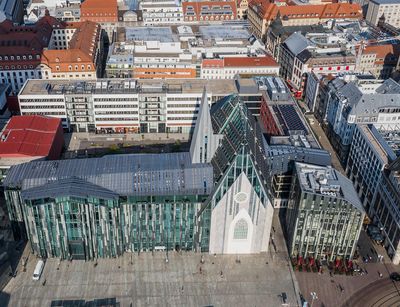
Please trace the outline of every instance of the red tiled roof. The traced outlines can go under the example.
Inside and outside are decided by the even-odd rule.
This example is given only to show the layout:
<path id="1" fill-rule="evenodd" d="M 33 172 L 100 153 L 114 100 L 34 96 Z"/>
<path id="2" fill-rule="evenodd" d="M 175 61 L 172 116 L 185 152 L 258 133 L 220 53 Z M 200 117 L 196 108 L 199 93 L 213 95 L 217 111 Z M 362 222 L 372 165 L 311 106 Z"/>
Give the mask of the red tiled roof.
<path id="1" fill-rule="evenodd" d="M 10 66 L 6 69 L 27 69 L 30 65 L 34 69 L 40 62 L 40 55 L 42 52 L 43 48 L 47 48 L 52 34 L 53 28 L 59 28 L 63 24 L 56 19 L 50 16 L 45 16 L 32 26 L 14 26 L 8 19 L 0 24 L 0 55 L 2 58 L 0 61 L 0 65 L 4 70 L 6 66 Z"/>
<path id="2" fill-rule="evenodd" d="M 41 116 L 13 116 L 4 130 L 0 138 L 0 158 L 13 157 L 22 157 L 26 156 L 41 157 L 46 157 L 48 156 L 55 138 L 56 137 L 56 133 L 61 123 L 61 119 Z"/>
<path id="3" fill-rule="evenodd" d="M 214 67 L 223 68 L 224 66 L 224 60 L 222 59 L 204 59 L 202 62 L 202 67 Z"/>
<path id="4" fill-rule="evenodd" d="M 387 56 L 388 55 L 392 54 L 398 57 L 400 53 L 400 48 L 396 45 L 388 44 L 384 44 L 382 45 L 372 45 L 366 46 L 363 52 L 363 53 L 370 54 L 376 54 L 377 59 L 378 58 L 383 58 Z"/>
<path id="5" fill-rule="evenodd" d="M 320 19 L 341 18 L 362 18 L 362 11 L 359 4 L 341 3 L 333 3 L 317 5 L 278 6 L 273 3 L 267 2 L 263 0 L 253 0 L 249 3 L 249 7 L 256 7 L 259 16 L 263 16 L 263 19 L 271 20 L 275 19 L 279 11 L 281 18 L 298 19 L 318 18 Z"/>
<path id="6" fill-rule="evenodd" d="M 90 20 L 96 22 L 114 22 L 118 21 L 118 11 L 117 0 L 85 0 L 81 5 L 81 19 L 82 21 L 86 20 Z"/>
<path id="7" fill-rule="evenodd" d="M 193 12 L 197 15 L 195 16 L 200 16 L 203 9 L 203 7 L 208 7 L 208 9 L 212 9 L 213 6 L 218 6 L 222 7 L 226 5 L 226 6 L 230 6 L 231 10 L 236 17 L 236 8 L 237 4 L 235 0 L 227 0 L 223 1 L 213 0 L 206 0 L 204 1 L 192 1 L 182 2 L 182 6 L 183 14 L 186 15 L 186 14 L 189 10 L 188 11 L 188 6 L 192 7 L 194 9 L 189 12 Z"/>
<path id="8" fill-rule="evenodd" d="M 78 71 L 96 71 L 94 62 L 101 29 L 99 24 L 89 21 L 83 22 L 67 23 L 64 27 L 71 28 L 77 28 L 70 41 L 68 49 L 58 50 L 43 50 L 42 63 L 47 65 L 55 72 L 69 72 L 69 65 L 78 65 Z M 88 63 L 92 67 L 89 69 L 87 68 Z M 57 65 L 60 70 L 55 70 Z M 84 69 L 81 68 L 83 63 Z"/>
<path id="9" fill-rule="evenodd" d="M 274 66 L 278 67 L 279 65 L 272 57 L 267 55 L 262 57 L 226 57 L 222 59 L 204 59 L 202 62 L 202 68 L 212 68 L 235 67 L 267 67 Z"/>

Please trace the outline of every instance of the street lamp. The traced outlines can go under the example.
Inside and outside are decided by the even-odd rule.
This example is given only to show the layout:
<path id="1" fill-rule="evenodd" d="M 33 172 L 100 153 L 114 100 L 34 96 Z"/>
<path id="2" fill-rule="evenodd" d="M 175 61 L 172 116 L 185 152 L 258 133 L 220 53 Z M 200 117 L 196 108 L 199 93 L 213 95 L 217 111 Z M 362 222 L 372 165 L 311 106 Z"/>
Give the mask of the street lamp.
<path id="1" fill-rule="evenodd" d="M 312 299 L 310 307 L 312 307 L 315 299 L 316 301 L 318 298 L 316 292 L 312 292 L 310 293 L 312 298 Z"/>

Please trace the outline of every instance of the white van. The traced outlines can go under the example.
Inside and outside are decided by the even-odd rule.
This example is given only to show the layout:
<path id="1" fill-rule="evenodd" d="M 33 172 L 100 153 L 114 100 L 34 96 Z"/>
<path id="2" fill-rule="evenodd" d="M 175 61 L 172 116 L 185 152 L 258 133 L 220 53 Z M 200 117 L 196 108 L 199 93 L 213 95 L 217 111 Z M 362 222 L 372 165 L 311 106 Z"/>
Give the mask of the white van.
<path id="1" fill-rule="evenodd" d="M 39 260 L 35 268 L 33 275 L 33 280 L 39 280 L 43 270 L 44 266 L 44 262 L 43 260 Z"/>

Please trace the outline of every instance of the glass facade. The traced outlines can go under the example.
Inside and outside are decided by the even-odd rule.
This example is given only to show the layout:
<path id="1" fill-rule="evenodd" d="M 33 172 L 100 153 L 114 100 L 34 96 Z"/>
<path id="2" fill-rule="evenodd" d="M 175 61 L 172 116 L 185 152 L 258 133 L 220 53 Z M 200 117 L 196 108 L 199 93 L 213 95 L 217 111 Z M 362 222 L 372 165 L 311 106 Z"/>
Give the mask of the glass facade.
<path id="1" fill-rule="evenodd" d="M 268 175 L 267 159 L 263 147 L 263 137 L 257 122 L 237 96 L 228 96 L 215 104 L 211 110 L 211 120 L 214 133 L 224 137 L 218 139 L 219 145 L 210 163 L 193 163 L 189 153 L 118 155 L 94 159 L 64 160 L 52 162 L 28 162 L 27 167 L 17 166 L 8 177 L 5 187 L 6 198 L 12 220 L 19 223 L 16 227 L 30 242 L 35 254 L 44 257 L 74 258 L 87 260 L 103 257 L 116 257 L 127 251 L 132 252 L 167 250 L 180 250 L 210 252 L 211 212 L 243 172 L 249 181 L 256 196 L 250 196 L 248 213 L 255 227 L 260 220 L 260 208 L 266 209 L 269 197 L 264 175 Z M 231 215 L 237 214 L 238 202 L 231 202 L 229 209 Z M 247 238 L 247 228 L 239 227 L 237 236 Z M 203 142 L 205 151 L 212 140 L 207 137 Z M 259 206 L 256 199 L 261 200 Z"/>
<path id="2" fill-rule="evenodd" d="M 197 249 L 195 237 L 197 215 L 206 196 L 202 195 L 190 195 L 188 196 L 122 196 L 117 199 L 106 199 L 94 197 L 83 198 L 71 196 L 54 198 L 26 200 L 23 207 L 29 237 L 32 247 L 36 254 L 42 257 L 59 257 L 65 259 L 71 258 L 87 260 L 100 257 L 116 257 L 127 251 L 133 252 L 163 250 L 193 250 Z M 204 232 L 202 236 L 203 248 L 207 250 L 208 233 Z M 12 191 L 6 191 L 8 199 L 12 196 Z M 207 211 L 203 214 L 207 216 Z"/>
<path id="3" fill-rule="evenodd" d="M 355 251 L 355 247 L 359 237 L 364 217 L 364 212 L 356 207 L 348 200 L 336 195 L 323 194 L 302 188 L 298 178 L 296 175 L 293 180 L 293 184 L 289 199 L 286 217 L 286 224 L 288 236 L 288 243 L 290 255 L 294 257 L 312 258 L 332 261 L 337 258 L 346 259 L 351 259 Z"/>

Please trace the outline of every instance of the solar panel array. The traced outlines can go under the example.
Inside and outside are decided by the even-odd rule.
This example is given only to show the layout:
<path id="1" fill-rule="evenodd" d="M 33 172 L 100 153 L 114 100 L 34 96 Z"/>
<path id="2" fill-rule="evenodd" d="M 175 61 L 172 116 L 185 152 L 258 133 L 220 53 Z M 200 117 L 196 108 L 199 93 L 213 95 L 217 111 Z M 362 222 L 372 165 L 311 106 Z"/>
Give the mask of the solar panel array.
<path id="1" fill-rule="evenodd" d="M 284 105 L 279 105 L 275 108 L 274 109 L 279 119 L 282 119 L 285 125 L 286 130 L 289 131 L 303 131 L 307 134 L 307 130 L 299 116 L 294 106 L 292 105 L 286 104 Z"/>

